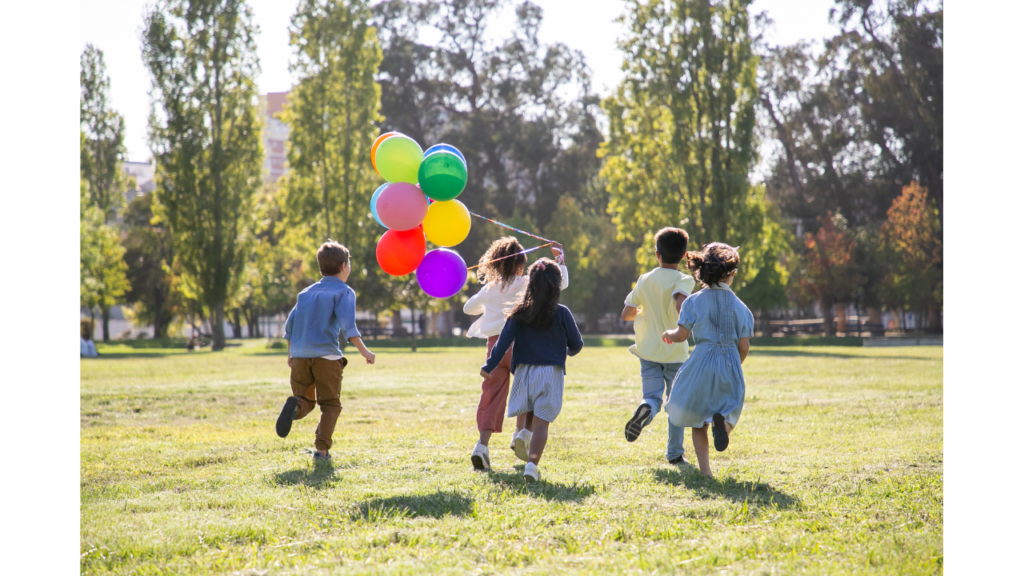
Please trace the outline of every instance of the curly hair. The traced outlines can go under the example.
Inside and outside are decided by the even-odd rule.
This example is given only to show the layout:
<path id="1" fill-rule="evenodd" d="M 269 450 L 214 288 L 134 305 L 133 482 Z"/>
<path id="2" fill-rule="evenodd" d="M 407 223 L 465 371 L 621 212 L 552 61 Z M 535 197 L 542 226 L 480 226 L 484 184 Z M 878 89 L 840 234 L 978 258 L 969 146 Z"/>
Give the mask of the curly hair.
<path id="1" fill-rule="evenodd" d="M 481 283 L 499 283 L 502 288 L 506 287 L 519 275 L 522 268 L 526 263 L 526 256 L 522 254 L 514 255 L 523 251 L 523 247 L 515 237 L 507 236 L 494 241 L 485 253 L 481 256 L 477 272 L 477 277 Z"/>
<path id="2" fill-rule="evenodd" d="M 509 313 L 509 317 L 527 326 L 543 329 L 550 327 L 555 316 L 560 297 L 562 274 L 557 264 L 549 258 L 541 258 L 528 269 L 529 281 L 526 290 Z"/>
<path id="3" fill-rule="evenodd" d="M 696 278 L 706 286 L 711 286 L 722 281 L 729 275 L 738 268 L 740 259 L 737 249 L 726 244 L 717 242 L 703 246 L 701 250 L 687 252 L 688 261 L 687 266 L 694 274 Z"/>

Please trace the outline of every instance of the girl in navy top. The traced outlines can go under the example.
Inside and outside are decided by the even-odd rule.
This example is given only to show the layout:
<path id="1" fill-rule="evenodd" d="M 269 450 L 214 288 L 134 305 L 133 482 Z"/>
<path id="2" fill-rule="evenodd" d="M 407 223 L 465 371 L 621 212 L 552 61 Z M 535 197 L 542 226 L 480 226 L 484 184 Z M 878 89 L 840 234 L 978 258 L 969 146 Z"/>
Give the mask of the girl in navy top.
<path id="1" fill-rule="evenodd" d="M 558 265 L 550 259 L 542 258 L 528 269 L 529 282 L 526 290 L 511 312 L 481 372 L 485 379 L 498 365 L 514 340 L 511 367 L 514 378 L 508 403 L 508 418 L 526 414 L 525 429 L 533 431 L 529 446 L 529 458 L 524 470 L 524 479 L 528 482 L 536 482 L 541 478 L 537 467 L 547 441 L 549 423 L 555 420 L 561 409 L 563 392 L 566 357 L 575 355 L 583 348 L 583 342 L 571 312 L 564 306 L 559 304 L 561 275 Z M 523 442 L 523 436 L 517 436 L 516 443 Z"/>

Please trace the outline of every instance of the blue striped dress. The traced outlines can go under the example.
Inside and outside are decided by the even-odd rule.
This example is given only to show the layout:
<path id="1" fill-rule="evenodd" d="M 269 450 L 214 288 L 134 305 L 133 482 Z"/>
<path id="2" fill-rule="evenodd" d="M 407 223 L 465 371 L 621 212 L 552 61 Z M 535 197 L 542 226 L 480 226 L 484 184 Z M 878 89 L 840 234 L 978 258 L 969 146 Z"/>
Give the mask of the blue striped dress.
<path id="1" fill-rule="evenodd" d="M 676 374 L 671 395 L 665 407 L 669 420 L 676 426 L 698 428 L 709 422 L 715 413 L 720 413 L 732 426 L 736 425 L 742 410 L 745 393 L 745 383 L 737 345 L 738 339 L 752 336 L 754 324 L 753 315 L 726 284 L 717 284 L 699 291 L 685 300 L 680 311 L 678 323 L 692 332 L 695 343 L 689 357 Z"/>

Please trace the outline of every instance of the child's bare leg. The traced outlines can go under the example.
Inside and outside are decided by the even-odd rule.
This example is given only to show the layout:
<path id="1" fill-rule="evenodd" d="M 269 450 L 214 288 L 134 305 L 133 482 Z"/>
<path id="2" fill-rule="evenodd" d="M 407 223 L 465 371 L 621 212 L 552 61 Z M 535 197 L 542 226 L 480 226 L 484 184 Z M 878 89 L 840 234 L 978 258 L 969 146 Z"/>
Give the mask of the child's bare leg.
<path id="1" fill-rule="evenodd" d="M 485 446 L 487 446 L 490 438 L 494 430 L 489 429 L 487 430 L 480 430 L 480 436 L 479 443 Z"/>
<path id="2" fill-rule="evenodd" d="M 530 446 L 529 455 L 529 462 L 538 465 L 547 442 L 549 422 L 538 417 L 534 417 L 530 419 L 533 427 L 533 434 Z"/>
<path id="3" fill-rule="evenodd" d="M 698 461 L 700 470 L 703 475 L 710 477 L 712 474 L 710 466 L 709 457 L 708 425 L 706 424 L 701 428 L 692 428 L 692 437 L 694 448 Z"/>
<path id="4" fill-rule="evenodd" d="M 516 426 L 517 430 L 527 429 L 532 432 L 534 427 L 534 419 L 533 412 L 532 411 L 519 415 L 517 418 L 517 424 Z"/>

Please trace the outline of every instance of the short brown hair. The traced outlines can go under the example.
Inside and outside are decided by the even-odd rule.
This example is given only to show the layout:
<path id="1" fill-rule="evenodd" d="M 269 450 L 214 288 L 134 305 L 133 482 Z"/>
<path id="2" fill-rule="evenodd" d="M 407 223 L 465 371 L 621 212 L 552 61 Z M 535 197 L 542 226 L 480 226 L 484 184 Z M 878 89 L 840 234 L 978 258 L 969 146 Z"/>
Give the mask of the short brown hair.
<path id="1" fill-rule="evenodd" d="M 664 264 L 676 264 L 681 261 L 686 252 L 689 239 L 688 235 L 685 230 L 680 228 L 666 227 L 658 231 L 655 236 L 655 246 L 658 253 L 661 257 Z"/>
<path id="2" fill-rule="evenodd" d="M 321 275 L 324 276 L 332 276 L 340 273 L 343 266 L 349 262 L 350 253 L 347 248 L 333 240 L 329 240 L 321 245 L 317 252 L 317 259 Z"/>

